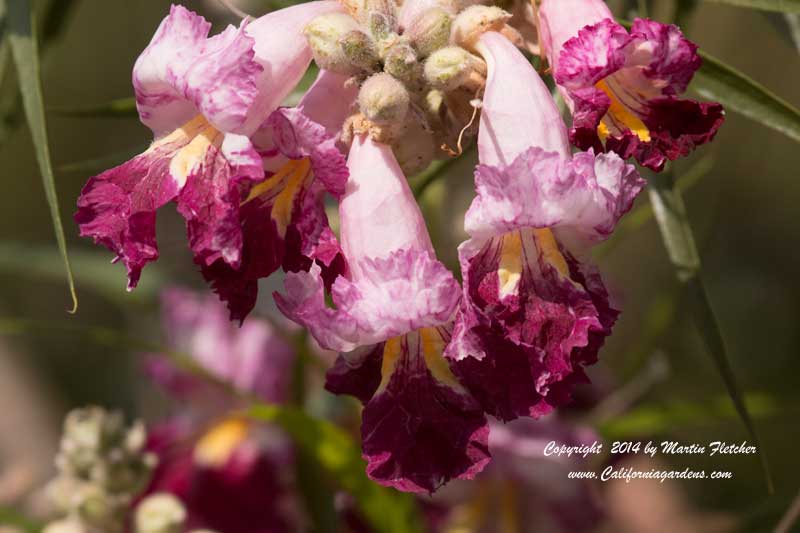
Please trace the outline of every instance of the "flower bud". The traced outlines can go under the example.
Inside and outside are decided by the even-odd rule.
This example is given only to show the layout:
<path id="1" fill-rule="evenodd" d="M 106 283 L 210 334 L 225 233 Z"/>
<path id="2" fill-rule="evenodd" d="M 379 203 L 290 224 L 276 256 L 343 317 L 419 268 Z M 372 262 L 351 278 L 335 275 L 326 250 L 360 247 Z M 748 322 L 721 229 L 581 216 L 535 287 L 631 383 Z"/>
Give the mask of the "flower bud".
<path id="1" fill-rule="evenodd" d="M 360 30 L 353 30 L 344 35 L 340 40 L 339 43 L 349 63 L 354 66 L 366 71 L 375 71 L 380 61 L 375 46 L 371 38 L 367 34 Z"/>
<path id="2" fill-rule="evenodd" d="M 147 497 L 137 507 L 135 513 L 135 533 L 181 533 L 186 519 L 186 511 L 181 501 L 171 494 L 167 493 L 157 493 Z"/>
<path id="3" fill-rule="evenodd" d="M 349 58 L 340 42 L 348 34 L 359 29 L 356 21 L 348 15 L 341 13 L 329 13 L 315 18 L 305 27 L 304 31 L 316 63 L 320 68 L 346 75 L 356 74 L 360 69 L 351 63 Z"/>
<path id="4" fill-rule="evenodd" d="M 386 39 L 392 34 L 396 32 L 398 27 L 396 6 L 394 0 L 365 0 L 364 4 L 366 13 L 366 23 L 373 37 L 378 40 Z"/>
<path id="5" fill-rule="evenodd" d="M 451 31 L 451 39 L 453 43 L 470 50 L 474 50 L 474 46 L 482 34 L 489 31 L 501 31 L 505 28 L 506 22 L 512 17 L 509 13 L 495 6 L 473 5 L 461 12 L 453 21 Z"/>
<path id="6" fill-rule="evenodd" d="M 377 124 L 395 124 L 401 122 L 405 119 L 409 106 L 409 95 L 403 84 L 387 73 L 380 73 L 372 76 L 366 80 L 362 86 L 358 96 L 358 102 L 361 111 L 368 120 Z"/>
<path id="7" fill-rule="evenodd" d="M 425 62 L 424 71 L 425 79 L 434 87 L 446 91 L 452 90 L 468 82 L 474 74 L 484 75 L 486 71 L 485 63 L 479 58 L 471 54 L 465 49 L 458 47 L 448 47 L 437 50 Z"/>
<path id="8" fill-rule="evenodd" d="M 408 82 L 418 76 L 420 64 L 417 61 L 417 54 L 408 42 L 401 42 L 389 48 L 384 61 L 384 71 L 396 78 L 400 80 Z"/>
<path id="9" fill-rule="evenodd" d="M 437 7 L 428 10 L 420 14 L 412 23 L 404 35 L 408 37 L 415 48 L 420 58 L 424 58 L 428 56 L 436 50 L 447 45 L 450 36 L 452 17 L 443 9 Z"/>

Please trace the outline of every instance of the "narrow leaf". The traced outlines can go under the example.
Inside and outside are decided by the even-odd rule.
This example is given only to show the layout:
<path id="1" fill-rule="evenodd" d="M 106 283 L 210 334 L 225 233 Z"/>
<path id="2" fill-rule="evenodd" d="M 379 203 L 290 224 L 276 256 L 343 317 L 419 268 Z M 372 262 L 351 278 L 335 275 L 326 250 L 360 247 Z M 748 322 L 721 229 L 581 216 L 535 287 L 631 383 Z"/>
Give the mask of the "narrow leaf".
<path id="1" fill-rule="evenodd" d="M 700 52 L 704 64 L 698 71 L 690 88 L 706 99 L 718 101 L 728 109 L 739 113 L 766 126 L 782 133 L 800 143 L 800 111 L 751 78 L 706 53 Z"/>
<path id="2" fill-rule="evenodd" d="M 675 186 L 672 176 L 666 172 L 651 177 L 649 191 L 655 217 L 671 262 L 676 269 L 679 280 L 685 283 L 691 312 L 698 331 L 722 378 L 735 408 L 758 450 L 769 492 L 773 492 L 772 480 L 766 457 L 737 381 L 729 362 L 728 352 L 719 325 L 700 275 L 701 263 L 680 191 Z"/>
<path id="3" fill-rule="evenodd" d="M 134 97 L 115 99 L 106 103 L 96 105 L 69 107 L 64 106 L 52 107 L 48 107 L 47 111 L 53 114 L 72 117 L 107 117 L 111 118 L 120 117 L 124 118 L 129 117 L 134 118 L 138 117 L 138 112 L 136 106 L 136 101 Z"/>
<path id="4" fill-rule="evenodd" d="M 381 486 L 368 479 L 365 473 L 365 464 L 353 439 L 344 431 L 327 421 L 312 418 L 297 407 L 269 405 L 257 405 L 250 408 L 250 415 L 259 420 L 276 423 L 282 427 L 304 451 L 312 455 L 340 486 L 354 497 L 364 517 L 374 530 L 389 533 L 409 533 L 422 531 L 421 521 L 413 497 Z"/>
<path id="5" fill-rule="evenodd" d="M 738 415 L 724 396 L 701 404 L 682 402 L 678 401 L 653 405 L 643 405 L 623 414 L 608 419 L 600 424 L 599 429 L 603 436 L 609 439 L 630 438 L 646 435 L 659 435 L 669 433 L 677 427 L 696 426 L 706 425 L 722 419 L 735 419 Z M 748 394 L 745 398 L 748 409 L 759 419 L 780 415 L 789 416 L 786 412 L 786 408 L 769 396 L 758 394 Z"/>
<path id="6" fill-rule="evenodd" d="M 67 252 L 66 241 L 60 216 L 53 172 L 49 151 L 40 74 L 37 38 L 32 21 L 33 17 L 30 0 L 14 0 L 8 6 L 8 36 L 17 70 L 20 90 L 27 119 L 36 150 L 36 154 L 58 245 L 65 270 L 72 300 L 72 313 L 77 311 L 78 302 L 71 268 Z"/>
<path id="7" fill-rule="evenodd" d="M 787 13 L 800 13 L 800 0 L 707 0 L 715 3 L 719 3 L 748 8 Z"/>

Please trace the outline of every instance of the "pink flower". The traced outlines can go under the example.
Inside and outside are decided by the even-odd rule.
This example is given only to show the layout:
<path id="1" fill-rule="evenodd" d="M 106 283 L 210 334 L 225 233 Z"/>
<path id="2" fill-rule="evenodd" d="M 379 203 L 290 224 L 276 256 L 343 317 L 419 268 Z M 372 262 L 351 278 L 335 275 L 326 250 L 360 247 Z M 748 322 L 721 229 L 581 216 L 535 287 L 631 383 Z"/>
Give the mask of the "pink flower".
<path id="1" fill-rule="evenodd" d="M 223 301 L 227 302 L 232 319 L 243 321 L 255 304 L 258 291 L 258 279 L 266 277 L 282 266 L 285 271 L 307 271 L 315 261 L 322 267 L 324 277 L 329 283 L 346 268 L 338 243 L 328 224 L 323 198 L 326 191 L 338 197 L 343 193 L 348 174 L 345 158 L 337 146 L 339 133 L 356 95 L 356 89 L 348 85 L 344 76 L 321 70 L 319 77 L 295 108 L 280 108 L 272 113 L 264 125 L 252 139 L 264 159 L 269 178 L 253 187 L 240 206 L 242 241 L 241 263 L 237 269 L 221 259 L 202 267 L 202 272 Z"/>
<path id="2" fill-rule="evenodd" d="M 350 175 L 340 206 L 342 248 L 348 263 L 348 274 L 337 278 L 330 289 L 335 309 L 326 306 L 319 265 L 309 271 L 287 274 L 285 295 L 275 294 L 277 305 L 287 316 L 307 327 L 323 347 L 343 351 L 327 377 L 327 387 L 331 392 L 355 395 L 365 403 L 362 425 L 363 454 L 368 463 L 367 474 L 378 483 L 413 492 L 433 491 L 451 478 L 472 478 L 490 460 L 487 447 L 488 429 L 481 407 L 455 378 L 442 354 L 450 337 L 450 325 L 460 297 L 460 288 L 452 275 L 436 258 L 422 216 L 390 147 L 359 136 L 353 142 L 348 161 Z"/>
<path id="3" fill-rule="evenodd" d="M 724 120 L 722 105 L 677 98 L 684 91 L 701 63 L 695 44 L 686 39 L 676 26 L 640 19 L 634 21 L 630 33 L 617 23 L 602 0 L 543 0 L 540 10 L 542 44 L 546 51 L 556 79 L 575 117 L 570 134 L 573 143 L 581 149 L 613 150 L 625 158 L 634 157 L 643 165 L 657 171 L 662 169 L 666 161 L 686 156 L 697 146 L 711 141 Z"/>
<path id="4" fill-rule="evenodd" d="M 614 153 L 595 155 L 591 150 L 571 156 L 565 127 L 546 86 L 521 53 L 499 33 L 486 33 L 481 37 L 477 48 L 488 64 L 488 78 L 483 103 L 478 142 L 480 163 L 475 174 L 477 196 L 466 214 L 465 228 L 471 238 L 458 248 L 464 281 L 464 295 L 446 355 L 454 361 L 454 372 L 480 402 L 485 411 L 504 421 L 521 416 L 537 417 L 568 401 L 573 385 L 587 380 L 582 367 L 596 361 L 597 353 L 618 314 L 608 305 L 608 295 L 595 268 L 579 260 L 590 244 L 609 236 L 619 218 L 628 211 L 644 183 L 631 165 L 627 165 Z"/>
<path id="5" fill-rule="evenodd" d="M 335 1 L 318 1 L 283 9 L 237 28 L 230 26 L 220 34 L 208 38 L 211 23 L 180 6 L 173 6 L 133 69 L 133 82 L 141 121 L 152 129 L 156 139 L 147 151 L 125 163 L 90 179 L 81 193 L 75 218 L 82 236 L 88 236 L 112 250 L 128 269 L 128 289 L 135 288 L 144 265 L 158 258 L 155 230 L 156 209 L 175 199 L 187 223 L 188 239 L 197 263 L 207 267 L 219 259 L 238 269 L 242 259 L 242 234 L 239 218 L 239 204 L 250 188 L 265 177 L 261 158 L 250 139 L 302 76 L 312 56 L 301 32 L 304 25 L 318 14 L 340 9 Z"/>

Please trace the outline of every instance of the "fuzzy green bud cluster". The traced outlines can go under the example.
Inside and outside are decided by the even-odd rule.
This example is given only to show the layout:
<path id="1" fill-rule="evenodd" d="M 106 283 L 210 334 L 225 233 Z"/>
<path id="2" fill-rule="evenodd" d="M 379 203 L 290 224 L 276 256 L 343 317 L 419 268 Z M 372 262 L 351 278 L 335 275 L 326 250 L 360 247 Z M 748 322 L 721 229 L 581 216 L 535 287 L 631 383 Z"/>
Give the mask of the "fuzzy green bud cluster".
<path id="1" fill-rule="evenodd" d="M 144 451 L 146 432 L 143 424 L 137 421 L 129 427 L 125 425 L 122 413 L 110 412 L 98 407 L 72 410 L 65 419 L 62 439 L 56 461 L 58 476 L 49 483 L 46 491 L 60 515 L 67 517 L 48 526 L 48 533 L 72 531 L 115 533 L 123 530 L 125 516 L 132 501 L 145 487 L 149 481 L 156 462 L 155 456 Z"/>
<path id="2" fill-rule="evenodd" d="M 484 31 L 502 31 L 511 16 L 500 8 L 476 5 L 476 0 L 438 0 L 401 6 L 394 0 L 342 0 L 349 13 L 326 14 L 312 20 L 304 30 L 318 67 L 352 77 L 360 89 L 357 101 L 358 110 L 344 126 L 343 139 L 348 141 L 354 133 L 368 133 L 377 141 L 391 144 L 404 171 L 408 173 L 420 170 L 436 158 L 446 157 L 442 147 L 453 145 L 473 114 L 471 104 L 485 83 L 486 65 L 474 52 L 474 43 Z M 473 126 L 466 134 L 473 135 L 477 129 Z"/>

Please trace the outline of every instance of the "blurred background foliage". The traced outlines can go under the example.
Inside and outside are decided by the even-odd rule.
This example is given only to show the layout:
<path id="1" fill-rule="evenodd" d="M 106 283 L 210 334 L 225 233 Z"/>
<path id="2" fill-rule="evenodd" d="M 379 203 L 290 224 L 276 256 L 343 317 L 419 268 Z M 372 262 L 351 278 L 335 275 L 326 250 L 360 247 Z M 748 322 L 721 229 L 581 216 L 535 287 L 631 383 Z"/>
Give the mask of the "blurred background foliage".
<path id="1" fill-rule="evenodd" d="M 123 266 L 107 264 L 111 255 L 78 238 L 71 216 L 80 189 L 90 175 L 123 161 L 147 145 L 151 134 L 125 108 L 106 104 L 132 95 L 130 68 L 168 8 L 169 1 L 37 0 L 43 84 L 55 181 L 80 302 L 76 316 L 66 312 L 71 306 L 31 138 L 26 125 L 8 49 L 0 50 L 0 161 L 3 174 L 0 201 L 0 424 L 0 505 L 11 503 L 15 479 L 31 484 L 49 476 L 61 418 L 68 409 L 89 403 L 120 408 L 133 417 L 159 415 L 164 406 L 148 398 L 148 387 L 139 370 L 138 349 L 126 338 L 159 344 L 157 294 L 167 283 L 204 288 L 185 244 L 183 223 L 174 211 L 159 213 L 160 261 L 146 269 L 139 289 L 127 294 Z M 733 480 L 669 482 L 687 503 L 683 510 L 723 515 L 730 530 L 769 531 L 785 511 L 800 486 L 800 352 L 800 217 L 800 152 L 796 140 L 732 111 L 714 142 L 671 168 L 681 187 L 703 265 L 703 278 L 728 348 L 729 359 L 754 418 L 773 471 L 775 494 L 768 496 L 757 459 L 752 456 L 677 456 L 669 459 L 675 467 L 733 470 Z M 734 412 L 714 363 L 708 356 L 644 195 L 611 240 L 596 250 L 596 258 L 623 316 L 590 375 L 605 397 L 584 417 L 608 438 L 739 442 L 750 438 Z M 679 20 L 685 33 L 704 50 L 751 77 L 794 106 L 800 104 L 800 60 L 797 18 L 708 1 L 662 0 L 655 2 L 611 2 L 620 16 L 629 19 L 630 9 L 645 9 L 654 20 Z M 471 171 L 475 156 L 468 153 L 429 180 L 424 175 L 411 180 L 419 188 L 424 182 L 423 207 L 441 259 L 455 267 L 463 214 L 473 195 Z M 235 20 L 214 1 L 186 0 L 187 6 L 214 20 L 217 28 Z M 284 6 L 284 2 L 252 0 L 239 5 L 254 16 Z M 266 289 L 259 303 L 262 313 L 273 313 Z M 270 289 L 281 282 L 274 277 L 264 282 Z M 620 481 L 606 491 L 626 491 Z M 634 506 L 636 493 L 626 494 Z"/>

